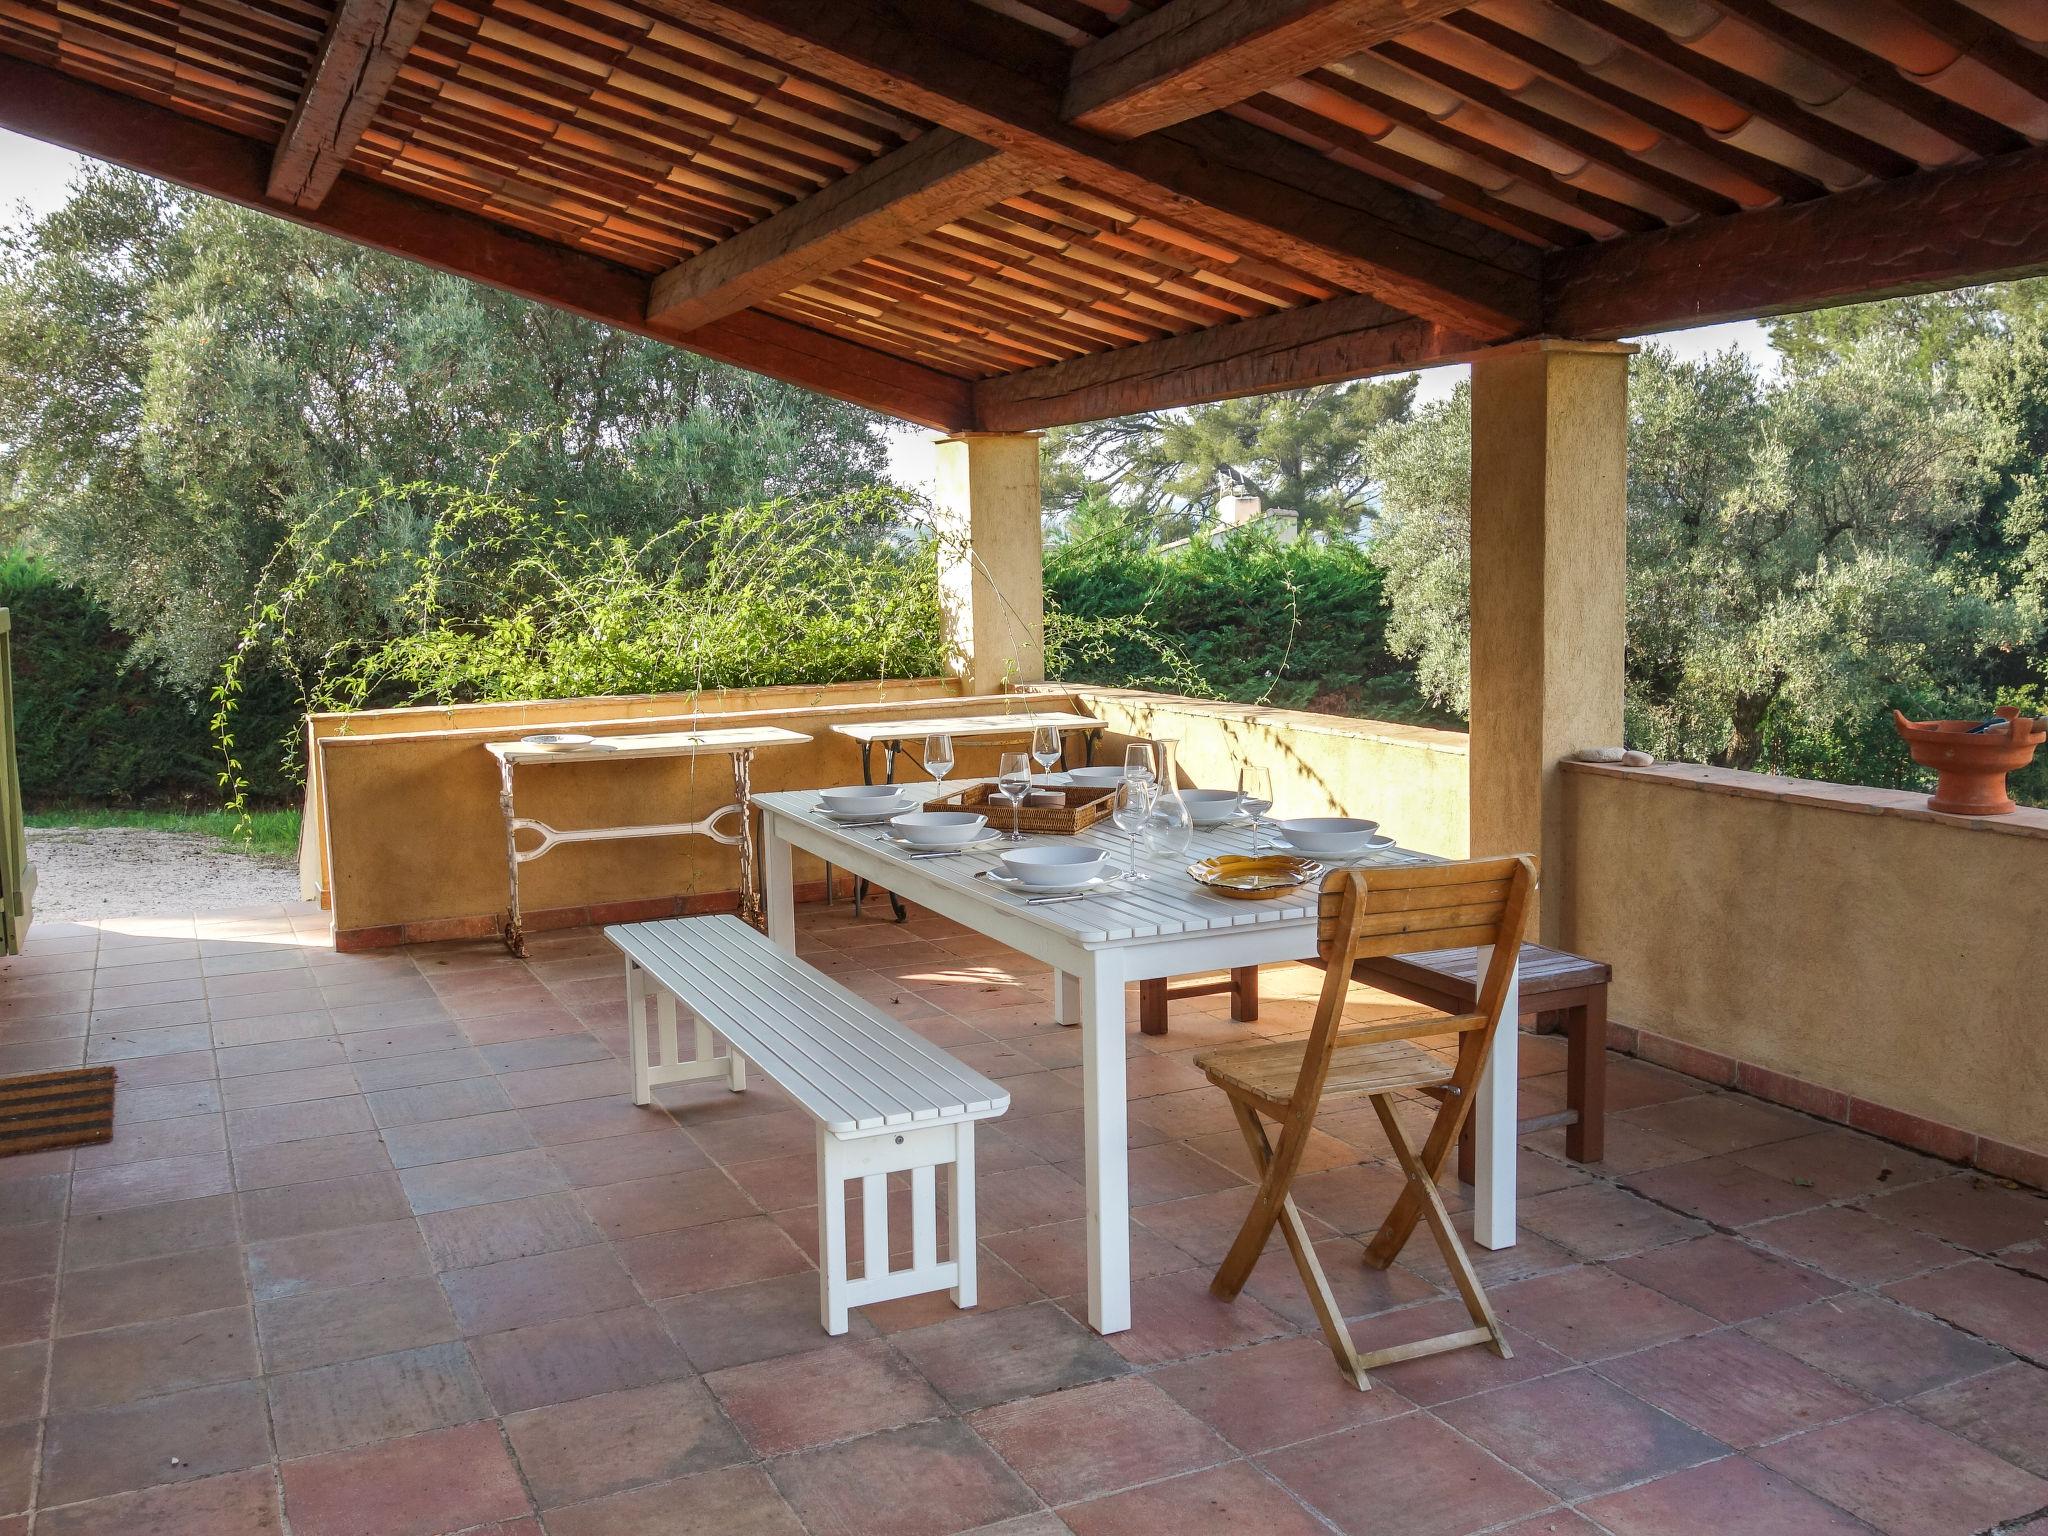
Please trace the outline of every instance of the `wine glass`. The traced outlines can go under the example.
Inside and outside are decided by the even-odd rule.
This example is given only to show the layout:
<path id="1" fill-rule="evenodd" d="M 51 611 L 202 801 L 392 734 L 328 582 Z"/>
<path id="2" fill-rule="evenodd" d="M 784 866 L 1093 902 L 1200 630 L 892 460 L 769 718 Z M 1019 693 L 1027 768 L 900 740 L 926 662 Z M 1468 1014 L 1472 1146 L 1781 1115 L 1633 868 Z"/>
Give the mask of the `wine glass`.
<path id="1" fill-rule="evenodd" d="M 1240 815 L 1249 816 L 1251 823 L 1251 852 L 1256 855 L 1260 850 L 1263 827 L 1262 816 L 1272 806 L 1271 773 L 1264 765 L 1246 763 L 1240 766 L 1237 797 L 1237 810 Z"/>
<path id="2" fill-rule="evenodd" d="M 1129 836 L 1128 862 L 1130 879 L 1134 881 L 1146 878 L 1138 866 L 1136 854 L 1138 834 L 1145 829 L 1152 812 L 1155 786 L 1148 780 L 1127 776 L 1117 786 L 1112 813 L 1113 824 Z"/>
<path id="3" fill-rule="evenodd" d="M 1003 841 L 1016 842 L 1024 841 L 1019 824 L 1022 803 L 1029 793 L 1031 781 L 1030 759 L 1022 752 L 1004 752 L 1000 758 L 997 778 L 998 792 L 1013 809 L 1013 830 L 1004 836 Z"/>
<path id="4" fill-rule="evenodd" d="M 925 738 L 923 750 L 924 765 L 934 781 L 942 784 L 955 765 L 955 751 L 952 737 L 947 734 L 936 734 Z"/>
<path id="5" fill-rule="evenodd" d="M 1148 784 L 1155 782 L 1156 778 L 1154 752 L 1151 744 L 1147 742 L 1133 742 L 1127 746 L 1125 756 L 1124 777 Z"/>
<path id="6" fill-rule="evenodd" d="M 1062 751 L 1059 729 L 1049 725 L 1039 725 L 1034 728 L 1030 750 L 1031 756 L 1040 773 L 1049 773 L 1061 757 Z"/>

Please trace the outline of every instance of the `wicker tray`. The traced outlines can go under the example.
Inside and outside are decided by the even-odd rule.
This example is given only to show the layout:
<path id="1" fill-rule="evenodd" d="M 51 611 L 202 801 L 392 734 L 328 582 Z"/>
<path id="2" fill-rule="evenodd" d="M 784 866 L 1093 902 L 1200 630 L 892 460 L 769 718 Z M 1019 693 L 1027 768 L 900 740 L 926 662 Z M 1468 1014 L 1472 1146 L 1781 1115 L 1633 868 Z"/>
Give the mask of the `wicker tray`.
<path id="1" fill-rule="evenodd" d="M 1024 805 L 1016 813 L 1016 827 L 1025 832 L 1073 835 L 1109 816 L 1114 808 L 1114 791 L 1097 786 L 1034 786 L 1036 793 L 1060 793 L 1066 802 L 1062 807 Z M 959 792 L 925 802 L 925 811 L 973 811 L 988 815 L 992 829 L 1007 830 L 1011 824 L 1012 808 L 994 795 L 995 785 L 985 782 L 966 785 Z"/>

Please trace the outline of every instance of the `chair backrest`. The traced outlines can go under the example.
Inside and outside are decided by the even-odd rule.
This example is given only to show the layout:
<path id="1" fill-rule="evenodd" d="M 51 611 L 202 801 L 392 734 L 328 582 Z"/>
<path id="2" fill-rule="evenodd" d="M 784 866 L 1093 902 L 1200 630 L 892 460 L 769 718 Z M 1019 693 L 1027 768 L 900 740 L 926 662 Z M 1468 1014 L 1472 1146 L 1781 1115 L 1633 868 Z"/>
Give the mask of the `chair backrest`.
<path id="1" fill-rule="evenodd" d="M 1491 958 L 1477 989 L 1473 1011 L 1486 1020 L 1468 1057 L 1482 1062 L 1505 1006 L 1507 987 L 1517 961 L 1536 880 L 1533 860 L 1517 855 L 1438 864 L 1337 871 L 1326 877 L 1320 893 L 1318 953 L 1327 970 L 1295 1100 L 1319 1098 L 1351 983 L 1353 966 L 1358 960 L 1465 946 L 1492 946 Z"/>

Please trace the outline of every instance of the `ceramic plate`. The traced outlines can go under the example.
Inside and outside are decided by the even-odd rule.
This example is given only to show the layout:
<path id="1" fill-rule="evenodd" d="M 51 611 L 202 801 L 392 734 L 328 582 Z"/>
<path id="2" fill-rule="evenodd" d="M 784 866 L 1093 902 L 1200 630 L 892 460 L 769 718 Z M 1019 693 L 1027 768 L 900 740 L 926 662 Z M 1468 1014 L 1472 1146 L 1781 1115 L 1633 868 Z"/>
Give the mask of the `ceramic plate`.
<path id="1" fill-rule="evenodd" d="M 840 811 L 819 802 L 816 808 L 818 813 L 835 822 L 846 825 L 862 825 L 884 823 L 911 808 L 906 802 L 898 801 L 881 810 Z"/>
<path id="2" fill-rule="evenodd" d="M 1002 888 L 1028 896 L 1044 896 L 1067 895 L 1110 890 L 1121 888 L 1125 880 L 1126 871 L 1114 865 L 1108 867 L 1110 872 L 1079 883 L 1043 884 L 1027 884 L 997 869 L 978 871 L 981 877 Z"/>

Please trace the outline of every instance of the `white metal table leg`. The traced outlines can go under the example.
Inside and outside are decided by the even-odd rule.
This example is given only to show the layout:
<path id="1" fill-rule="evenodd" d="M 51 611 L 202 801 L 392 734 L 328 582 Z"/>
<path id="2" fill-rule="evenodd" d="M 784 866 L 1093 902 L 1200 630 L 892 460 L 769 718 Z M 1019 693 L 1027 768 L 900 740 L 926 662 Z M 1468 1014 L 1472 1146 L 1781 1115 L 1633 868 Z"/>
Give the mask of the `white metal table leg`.
<path id="1" fill-rule="evenodd" d="M 1500 1028 L 1496 1031 L 1488 1064 L 1480 1079 L 1474 1109 L 1476 1178 L 1473 1223 L 1474 1240 L 1483 1248 L 1500 1249 L 1513 1246 L 1516 1239 L 1516 1189 L 1518 1136 L 1519 966 L 1510 975 Z M 1485 977 L 1491 958 L 1491 946 L 1478 950 L 1476 977 Z"/>
<path id="2" fill-rule="evenodd" d="M 1105 1335 L 1130 1327 L 1130 1257 L 1125 1040 L 1125 983 L 1120 959 L 1112 953 L 1092 953 L 1088 971 L 1081 979 L 1083 1040 L 1082 1047 L 1090 1323 Z"/>
<path id="3" fill-rule="evenodd" d="M 764 816 L 764 878 L 768 935 L 777 946 L 794 955 L 796 948 L 793 882 L 793 849 L 780 835 L 776 817 Z"/>

